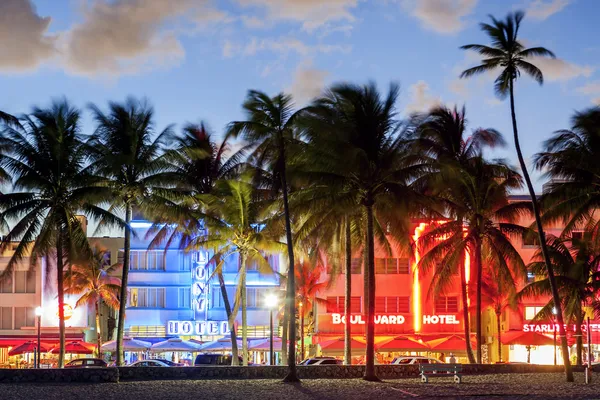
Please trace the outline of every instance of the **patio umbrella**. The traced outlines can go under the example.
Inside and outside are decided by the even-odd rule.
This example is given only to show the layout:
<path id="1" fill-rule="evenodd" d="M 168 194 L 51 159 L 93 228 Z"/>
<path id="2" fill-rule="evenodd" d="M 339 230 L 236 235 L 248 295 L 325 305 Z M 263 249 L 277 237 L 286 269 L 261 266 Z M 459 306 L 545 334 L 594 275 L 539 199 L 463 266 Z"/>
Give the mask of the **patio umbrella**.
<path id="1" fill-rule="evenodd" d="M 78 341 L 74 341 L 65 343 L 65 354 L 93 354 L 96 346 L 94 344 Z M 55 354 L 60 351 L 60 344 L 50 350 L 50 353 Z"/>
<path id="2" fill-rule="evenodd" d="M 205 343 L 199 347 L 199 351 L 205 352 L 214 351 L 218 352 L 223 351 L 232 351 L 231 343 L 231 339 L 225 339 L 221 339 Z M 237 338 L 237 343 L 238 349 L 242 349 L 242 340 Z"/>
<path id="3" fill-rule="evenodd" d="M 329 351 L 336 350 L 343 350 L 345 347 L 345 342 L 344 338 L 337 338 L 339 339 L 334 339 L 320 343 L 321 349 Z M 366 349 L 366 344 L 352 337 L 351 342 L 351 349 L 362 350 Z"/>
<path id="4" fill-rule="evenodd" d="M 433 340 L 427 342 L 432 351 L 438 352 L 447 351 L 462 352 L 466 351 L 466 342 L 464 338 L 460 336 L 456 335 L 452 335 L 447 337 Z M 472 346 L 476 348 L 476 344 L 471 340 Z"/>
<path id="5" fill-rule="evenodd" d="M 249 350 L 258 351 L 270 351 L 270 339 L 263 339 L 253 340 L 249 345 Z M 275 337 L 273 341 L 273 346 L 275 351 L 279 351 L 281 349 L 282 339 L 279 337 Z"/>
<path id="6" fill-rule="evenodd" d="M 516 332 L 508 332 L 502 336 L 502 343 L 506 345 L 522 345 L 531 346 L 554 345 L 554 339 L 542 334 L 535 332 L 526 332 L 518 331 Z"/>
<path id="7" fill-rule="evenodd" d="M 430 347 L 424 342 L 405 336 L 399 336 L 384 342 L 378 345 L 378 350 L 381 351 L 429 351 Z"/>
<path id="8" fill-rule="evenodd" d="M 150 349 L 152 345 L 150 342 L 143 341 L 134 339 L 130 337 L 123 337 L 123 351 L 134 351 L 132 352 L 140 351 L 144 351 Z M 115 352 L 116 350 L 116 341 L 115 340 L 104 343 L 101 348 L 102 351 Z"/>
<path id="9" fill-rule="evenodd" d="M 151 347 L 151 352 L 197 352 L 201 347 L 193 342 L 185 341 L 179 338 L 172 338 L 170 339 L 156 343 Z"/>
<path id="10" fill-rule="evenodd" d="M 27 353 L 32 353 L 36 351 L 38 346 L 36 341 L 27 341 L 20 345 L 15 347 L 8 352 L 8 355 L 11 356 L 19 355 Z M 49 344 L 45 343 L 40 343 L 40 352 L 44 353 L 48 352 L 53 346 Z"/>

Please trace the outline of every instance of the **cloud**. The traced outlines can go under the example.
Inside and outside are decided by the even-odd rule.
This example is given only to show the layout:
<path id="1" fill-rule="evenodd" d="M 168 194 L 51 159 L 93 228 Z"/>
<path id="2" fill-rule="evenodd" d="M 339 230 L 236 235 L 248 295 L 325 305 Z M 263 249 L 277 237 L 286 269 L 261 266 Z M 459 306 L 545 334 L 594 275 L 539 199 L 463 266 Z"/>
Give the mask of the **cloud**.
<path id="1" fill-rule="evenodd" d="M 223 57 L 228 58 L 230 58 L 240 51 L 241 47 L 237 44 L 232 42 L 229 40 L 225 40 L 223 47 L 222 52 Z"/>
<path id="2" fill-rule="evenodd" d="M 15 71 L 22 71 L 35 69 L 43 62 L 55 55 L 55 44 L 57 37 L 46 34 L 51 21 L 51 17 L 41 17 L 37 14 L 34 6 L 30 0 L 0 0 L 0 70 Z"/>
<path id="3" fill-rule="evenodd" d="M 456 33 L 463 29 L 465 23 L 464 18 L 472 13 L 478 1 L 479 0 L 404 0 L 402 4 L 413 16 L 419 19 L 424 27 L 442 34 L 451 34 Z"/>
<path id="4" fill-rule="evenodd" d="M 580 77 L 589 77 L 594 72 L 595 68 L 587 65 L 579 65 L 560 59 L 555 59 L 539 57 L 532 57 L 530 61 L 540 69 L 544 75 L 544 78 L 549 81 L 565 81 Z"/>
<path id="5" fill-rule="evenodd" d="M 328 71 L 314 68 L 311 61 L 305 61 L 296 69 L 292 84 L 286 91 L 291 93 L 296 103 L 301 104 L 307 103 L 314 98 L 320 95 L 325 85 L 325 81 L 330 74 Z"/>
<path id="6" fill-rule="evenodd" d="M 526 10 L 527 16 L 538 20 L 544 20 L 555 14 L 559 12 L 567 6 L 573 1 L 571 0 L 533 0 L 530 4 Z"/>
<path id="7" fill-rule="evenodd" d="M 594 81 L 586 84 L 576 89 L 579 93 L 590 96 L 597 96 L 599 97 L 594 97 L 592 98 L 592 102 L 597 105 L 600 105 L 600 81 Z"/>
<path id="8" fill-rule="evenodd" d="M 350 10 L 357 6 L 358 0 L 256 0 L 236 0 L 242 7 L 256 7 L 265 9 L 267 19 L 274 20 L 288 20 L 302 22 L 303 29 L 310 32 L 330 21 L 347 21 L 354 22 L 355 18 Z"/>
<path id="9" fill-rule="evenodd" d="M 442 104 L 441 98 L 431 94 L 429 85 L 425 81 L 421 80 L 409 87 L 409 92 L 411 96 L 411 99 L 408 105 L 406 106 L 405 111 L 408 114 L 419 112 L 426 112 L 433 108 Z"/>
<path id="10" fill-rule="evenodd" d="M 283 54 L 294 52 L 302 56 L 308 56 L 315 53 L 321 53 L 328 54 L 334 52 L 338 52 L 347 53 L 351 51 L 351 46 L 347 45 L 339 45 L 323 44 L 309 45 L 299 39 L 292 37 L 269 38 L 261 39 L 255 37 L 246 45 L 238 48 L 244 56 L 253 56 L 260 52 L 267 51 Z M 231 45 L 232 49 L 235 47 Z"/>

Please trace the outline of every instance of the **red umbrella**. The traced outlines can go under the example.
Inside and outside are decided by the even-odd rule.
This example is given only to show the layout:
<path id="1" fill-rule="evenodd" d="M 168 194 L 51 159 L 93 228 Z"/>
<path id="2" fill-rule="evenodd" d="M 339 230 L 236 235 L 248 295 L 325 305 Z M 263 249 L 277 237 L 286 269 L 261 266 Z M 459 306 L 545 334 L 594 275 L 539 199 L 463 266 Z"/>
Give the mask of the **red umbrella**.
<path id="1" fill-rule="evenodd" d="M 38 345 L 36 341 L 28 341 L 10 350 L 8 354 L 9 356 L 22 355 L 20 354 L 31 353 L 37 351 Z M 40 351 L 43 353 L 48 352 L 53 346 L 45 343 L 40 343 Z"/>
<path id="2" fill-rule="evenodd" d="M 540 333 L 532 332 L 525 332 L 519 331 L 517 332 L 508 332 L 502 336 L 502 343 L 506 345 L 526 345 L 531 346 L 554 345 L 554 339 Z"/>
<path id="3" fill-rule="evenodd" d="M 400 336 L 384 342 L 378 346 L 378 350 L 384 351 L 429 351 L 430 347 L 424 342 L 405 336 Z"/>
<path id="4" fill-rule="evenodd" d="M 320 343 L 321 349 L 326 350 L 324 349 L 331 350 L 343 350 L 345 347 L 345 342 L 344 338 L 339 338 Z M 351 345 L 352 349 L 366 349 L 366 344 L 357 340 L 353 338 L 351 340 Z"/>
<path id="5" fill-rule="evenodd" d="M 95 344 L 88 343 L 80 341 L 73 341 L 65 344 L 65 353 L 70 354 L 93 354 L 96 346 Z M 54 354 L 58 353 L 60 350 L 60 345 L 55 346 L 50 352 Z"/>
<path id="6" fill-rule="evenodd" d="M 466 342 L 464 338 L 457 335 L 448 336 L 448 337 L 432 340 L 427 343 L 433 351 L 441 352 L 442 351 L 450 351 L 461 352 L 466 351 Z M 472 340 L 472 347 L 476 347 L 476 345 Z"/>

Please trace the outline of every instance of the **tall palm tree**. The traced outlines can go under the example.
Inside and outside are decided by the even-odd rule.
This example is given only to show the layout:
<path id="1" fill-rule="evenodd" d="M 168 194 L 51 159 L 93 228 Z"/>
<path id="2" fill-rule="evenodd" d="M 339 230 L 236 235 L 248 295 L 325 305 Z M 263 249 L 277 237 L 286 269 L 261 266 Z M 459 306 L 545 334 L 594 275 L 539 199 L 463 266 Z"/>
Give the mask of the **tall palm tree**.
<path id="1" fill-rule="evenodd" d="M 256 163 L 259 168 L 263 168 L 264 164 L 269 164 L 273 175 L 272 181 L 274 189 L 281 190 L 284 213 L 288 260 L 288 275 L 286 301 L 287 305 L 287 312 L 284 316 L 284 328 L 288 328 L 289 347 L 287 356 L 288 360 L 288 373 L 284 380 L 286 382 L 298 382 L 296 367 L 296 357 L 295 299 L 294 291 L 295 285 L 293 237 L 291 227 L 291 215 L 288 198 L 288 189 L 287 166 L 290 149 L 290 145 L 293 145 L 296 128 L 296 120 L 301 111 L 294 111 L 293 104 L 291 96 L 281 93 L 272 98 L 262 92 L 250 90 L 243 105 L 247 117 L 247 121 L 235 121 L 230 123 L 228 134 L 234 137 L 242 136 L 248 142 L 255 147 L 253 154 Z M 285 346 L 285 340 L 282 340 L 282 346 Z"/>
<path id="2" fill-rule="evenodd" d="M 132 234 L 130 224 L 134 209 L 144 214 L 152 215 L 159 213 L 176 200 L 175 194 L 171 189 L 176 182 L 177 175 L 173 173 L 173 167 L 163 152 L 163 145 L 171 134 L 171 126 L 156 135 L 153 119 L 154 111 L 146 102 L 141 102 L 129 97 L 124 104 L 110 102 L 108 115 L 94 105 L 90 105 L 96 124 L 96 128 L 93 138 L 93 162 L 90 169 L 107 179 L 107 186 L 113 193 L 109 209 L 109 213 L 125 213 L 124 257 L 121 284 L 120 301 L 117 328 L 117 365 L 123 365 L 123 339 L 129 268 L 131 239 Z M 104 219 L 98 226 L 103 227 Z"/>
<path id="3" fill-rule="evenodd" d="M 467 168 L 474 158 L 480 157 L 483 148 L 492 148 L 504 145 L 504 141 L 500 134 L 493 129 L 477 129 L 467 136 L 467 124 L 465 108 L 452 110 L 445 107 L 437 107 L 429 112 L 418 124 L 415 137 L 413 141 L 414 149 L 412 156 L 414 168 L 423 170 L 422 174 L 414 183 L 421 191 L 441 200 L 441 206 L 446 209 L 444 213 L 454 217 L 459 224 L 464 218 L 457 209 L 452 209 L 452 199 L 462 198 L 462 189 L 460 184 L 451 185 L 447 183 L 459 177 L 461 169 Z M 465 266 L 460 264 L 458 268 L 460 275 L 462 304 L 468 304 L 468 293 Z M 463 315 L 465 338 L 470 337 L 470 316 L 468 307 L 463 307 Z M 470 340 L 466 340 L 466 350 L 469 362 L 476 363 Z M 448 198 L 449 202 L 443 200 Z"/>
<path id="4" fill-rule="evenodd" d="M 320 280 L 325 270 L 323 265 L 318 259 L 315 263 L 307 260 L 297 264 L 295 269 L 296 277 L 296 290 L 298 307 L 300 320 L 300 336 L 301 348 L 300 353 L 303 360 L 305 356 L 304 344 L 305 326 L 305 318 L 313 311 L 315 303 L 325 303 L 327 301 L 316 296 L 327 288 L 328 283 Z"/>
<path id="5" fill-rule="evenodd" d="M 396 119 L 396 104 L 399 88 L 393 83 L 387 95 L 382 96 L 373 83 L 363 86 L 342 84 L 332 87 L 306 110 L 308 124 L 312 133 L 310 138 L 311 150 L 307 170 L 319 176 L 319 182 L 328 185 L 334 190 L 354 196 L 348 203 L 359 205 L 365 227 L 365 309 L 367 313 L 367 339 L 365 380 L 377 380 L 374 367 L 375 262 L 374 246 L 376 237 L 381 244 L 385 244 L 387 233 L 400 240 L 408 238 L 411 212 L 420 202 L 408 184 L 411 177 L 406 171 L 403 159 L 407 149 L 404 125 Z M 387 225 L 381 226 L 380 221 L 386 221 Z"/>
<path id="6" fill-rule="evenodd" d="M 201 196 L 211 193 L 217 181 L 225 179 L 234 179 L 240 172 L 244 165 L 242 161 L 246 150 L 242 148 L 230 155 L 231 147 L 226 137 L 219 145 L 212 140 L 212 134 L 208 131 L 205 122 L 198 124 L 186 124 L 183 129 L 183 136 L 175 137 L 175 147 L 166 153 L 174 167 L 175 180 L 178 189 L 189 193 L 189 197 L 182 202 L 170 204 L 163 211 L 161 215 L 155 216 L 153 226 L 148 232 L 148 237 L 152 237 L 149 248 L 156 248 L 164 243 L 164 247 L 169 248 L 176 243 L 181 250 L 185 250 L 193 238 L 204 229 L 205 207 Z M 228 318 L 232 316 L 232 307 L 226 289 L 224 277 L 220 269 L 217 274 L 224 305 Z M 238 365 L 239 361 L 235 325 L 230 324 L 230 334 L 232 345 L 232 365 Z M 215 258 L 212 263 L 216 265 L 221 261 Z"/>
<path id="7" fill-rule="evenodd" d="M 20 126 L 20 122 L 19 122 L 18 118 L 8 113 L 4 112 L 0 110 L 0 122 L 4 124 L 9 126 L 16 127 Z"/>
<path id="8" fill-rule="evenodd" d="M 479 27 L 491 38 L 492 46 L 473 44 L 460 47 L 465 50 L 472 50 L 484 57 L 481 65 L 470 68 L 462 72 L 461 78 L 466 78 L 500 69 L 500 74 L 495 81 L 495 92 L 498 97 L 503 98 L 509 95 L 510 99 L 511 115 L 515 147 L 520 166 L 530 195 L 541 248 L 545 261 L 548 277 L 552 288 L 552 295 L 556 303 L 559 304 L 559 295 L 555 283 L 553 267 L 550 262 L 538 202 L 520 146 L 515 109 L 514 90 L 514 82 L 523 72 L 536 80 L 539 84 L 543 84 L 543 75 L 539 68 L 531 63 L 533 57 L 550 57 L 554 58 L 554 54 L 546 48 L 540 47 L 525 48 L 518 38 L 519 28 L 525 14 L 521 11 L 509 14 L 504 21 L 497 20 L 491 16 L 492 24 L 481 23 Z M 563 321 L 562 311 L 557 309 L 557 320 L 559 324 L 564 366 L 567 381 L 573 381 L 573 376 L 568 357 L 568 346 Z"/>
<path id="9" fill-rule="evenodd" d="M 249 263 L 257 263 L 259 273 L 268 274 L 275 274 L 265 257 L 266 254 L 271 254 L 284 250 L 285 245 L 270 236 L 267 221 L 263 219 L 263 212 L 264 202 L 259 193 L 247 179 L 242 177 L 235 180 L 224 180 L 216 183 L 212 194 L 204 196 L 204 200 L 207 205 L 207 222 L 208 232 L 191 240 L 186 250 L 193 250 L 207 247 L 216 249 L 215 255 L 209 262 L 215 264 L 214 276 L 222 273 L 224 265 L 228 258 L 235 254 L 239 257 L 238 281 L 234 306 L 228 321 L 232 325 L 241 306 L 243 366 L 248 366 L 247 313 L 246 280 Z"/>
<path id="10" fill-rule="evenodd" d="M 600 289 L 600 250 L 597 243 L 592 242 L 592 232 L 585 232 L 582 239 L 548 237 L 550 258 L 557 272 L 556 279 L 561 300 L 560 306 L 564 309 L 566 321 L 576 325 L 577 351 L 577 365 L 582 365 L 583 333 L 581 328 L 584 321 L 586 307 L 593 307 L 595 314 L 600 313 L 600 301 L 596 295 Z M 534 281 L 523 288 L 519 293 L 520 299 L 532 296 L 543 296 L 551 294 L 549 278 Z M 542 256 L 538 251 L 529 267 L 533 273 L 540 275 L 544 274 L 544 264 Z M 554 319 L 553 311 L 557 308 L 551 299 L 539 313 L 537 317 L 551 320 Z"/>
<path id="11" fill-rule="evenodd" d="M 97 339 L 97 352 L 99 357 L 101 352 L 102 340 L 100 321 L 100 307 L 102 303 L 115 310 L 119 308 L 120 279 L 111 275 L 120 265 L 118 264 L 110 265 L 109 252 L 97 246 L 92 249 L 91 259 L 79 259 L 64 276 L 66 294 L 82 295 L 76 302 L 76 307 L 94 307 Z"/>
<path id="12" fill-rule="evenodd" d="M 495 265 L 500 276 L 512 276 L 512 272 L 523 279 L 527 271 L 520 255 L 506 236 L 522 236 L 527 230 L 515 223 L 523 213 L 523 205 L 519 203 L 508 204 L 508 191 L 521 187 L 522 182 L 518 173 L 502 163 L 489 164 L 481 157 L 474 157 L 456 179 L 447 182 L 458 187 L 452 190 L 456 196 L 451 199 L 451 209 L 463 218 L 434 225 L 419 238 L 423 255 L 418 266 L 426 272 L 435 267 L 430 294 L 435 295 L 442 292 L 453 280 L 458 268 L 462 268 L 465 252 L 469 253 L 476 280 L 476 312 L 477 362 L 481 363 L 482 330 L 481 321 L 483 277 L 486 272 L 484 268 Z"/>
<path id="13" fill-rule="evenodd" d="M 593 240 L 600 244 L 600 220 L 590 217 L 600 206 L 600 168 L 598 161 L 600 154 L 600 107 L 596 107 L 574 114 L 572 121 L 572 130 L 558 130 L 553 137 L 545 142 L 545 150 L 535 156 L 536 168 L 546 170 L 546 175 L 552 179 L 546 192 L 542 196 L 540 200 L 545 209 L 543 218 L 551 223 L 560 220 L 565 223 L 564 236 L 568 236 L 572 230 L 583 227 L 592 234 Z"/>
<path id="14" fill-rule="evenodd" d="M 8 234 L 2 237 L 1 249 L 5 250 L 12 242 L 19 242 L 1 277 L 9 276 L 18 262 L 30 251 L 31 268 L 43 257 L 49 259 L 45 265 L 49 270 L 56 267 L 60 348 L 58 364 L 61 369 L 64 365 L 65 326 L 64 311 L 64 267 L 70 268 L 77 256 L 91 253 L 87 239 L 87 235 L 77 217 L 80 212 L 96 218 L 103 218 L 111 226 L 118 225 L 120 220 L 97 205 L 107 203 L 110 193 L 96 186 L 103 181 L 86 169 L 90 149 L 85 143 L 85 139 L 80 130 L 80 112 L 64 101 L 54 101 L 48 109 L 34 108 L 31 114 L 23 117 L 22 123 L 14 127 L 6 127 L 0 140 L 0 147 L 10 150 L 0 156 L 0 164 L 13 178 L 12 192 L 0 196 L 0 220 L 14 223 Z"/>

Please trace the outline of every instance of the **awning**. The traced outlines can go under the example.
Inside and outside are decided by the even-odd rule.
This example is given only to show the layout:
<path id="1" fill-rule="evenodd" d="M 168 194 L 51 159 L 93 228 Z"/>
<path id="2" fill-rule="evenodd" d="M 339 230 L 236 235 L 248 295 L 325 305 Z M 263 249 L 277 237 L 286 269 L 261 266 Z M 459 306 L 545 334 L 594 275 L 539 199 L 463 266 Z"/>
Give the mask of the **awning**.
<path id="1" fill-rule="evenodd" d="M 531 346 L 554 345 L 554 339 L 548 336 L 535 332 L 512 331 L 508 331 L 502 335 L 501 340 L 503 344 L 508 345 L 526 345 Z"/>
<path id="2" fill-rule="evenodd" d="M 439 352 L 446 351 L 461 352 L 466 352 L 466 341 L 463 336 L 453 335 L 448 337 L 432 340 L 427 343 L 433 352 Z M 476 348 L 476 343 L 473 341 L 471 341 L 472 348 Z"/>
<path id="3" fill-rule="evenodd" d="M 420 341 L 411 337 L 405 336 L 398 336 L 398 337 L 391 339 L 377 345 L 378 351 L 386 351 L 390 352 L 401 351 L 430 351 L 430 347 L 428 346 L 426 342 Z"/>
<path id="4" fill-rule="evenodd" d="M 21 345 L 29 341 L 37 342 L 37 335 L 6 335 L 0 337 L 0 348 L 16 347 Z M 42 334 L 41 337 L 41 342 L 51 345 L 56 345 L 59 343 L 59 339 L 58 335 Z M 79 334 L 66 334 L 66 342 L 75 341 L 84 341 L 84 334 L 83 333 Z"/>

